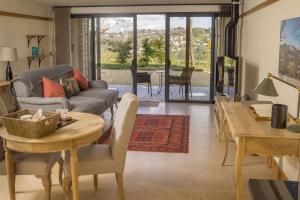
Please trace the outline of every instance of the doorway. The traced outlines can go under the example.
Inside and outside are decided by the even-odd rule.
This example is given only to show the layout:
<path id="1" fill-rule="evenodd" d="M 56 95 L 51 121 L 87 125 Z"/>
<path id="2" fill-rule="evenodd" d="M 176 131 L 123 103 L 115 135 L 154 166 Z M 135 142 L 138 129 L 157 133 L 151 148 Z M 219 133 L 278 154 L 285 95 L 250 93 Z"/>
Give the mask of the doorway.
<path id="1" fill-rule="evenodd" d="M 213 17 L 209 16 L 200 16 L 189 14 L 167 15 L 166 28 L 167 26 L 166 37 L 166 78 L 165 76 L 166 93 L 165 97 L 167 101 L 190 102 L 202 102 L 207 103 L 212 101 L 214 73 L 213 66 L 214 55 L 213 51 L 214 41 L 214 34 Z"/>

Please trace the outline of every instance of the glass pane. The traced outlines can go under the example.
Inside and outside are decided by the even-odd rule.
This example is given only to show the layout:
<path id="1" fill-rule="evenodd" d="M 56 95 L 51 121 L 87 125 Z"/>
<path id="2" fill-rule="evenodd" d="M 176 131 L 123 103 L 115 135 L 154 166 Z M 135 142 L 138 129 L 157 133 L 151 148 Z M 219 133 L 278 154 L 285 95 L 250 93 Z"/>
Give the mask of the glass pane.
<path id="1" fill-rule="evenodd" d="M 91 79 L 91 26 L 91 19 L 89 18 L 73 18 L 71 22 L 71 38 L 72 50 L 71 48 L 72 56 L 72 65 L 79 68 L 84 75 L 90 79 Z"/>
<path id="2" fill-rule="evenodd" d="M 170 45 L 169 49 L 170 55 L 170 62 L 169 93 L 169 99 L 172 100 L 184 100 L 185 96 L 185 90 L 184 92 L 185 87 L 182 84 L 182 80 L 183 70 L 186 66 L 186 17 L 171 17 L 170 20 Z"/>
<path id="3" fill-rule="evenodd" d="M 143 98 L 159 100 L 164 100 L 164 89 L 163 85 L 164 81 L 165 43 L 165 15 L 137 15 L 137 48 L 138 72 L 145 72 L 149 74 L 151 82 L 151 87 L 147 82 L 143 83 L 138 83 L 138 94 L 139 98 Z M 151 95 L 151 89 L 152 91 L 152 98 Z"/>
<path id="4" fill-rule="evenodd" d="M 121 96 L 126 92 L 131 92 L 133 83 L 130 69 L 133 58 L 133 17 L 105 17 L 96 20 L 96 46 L 95 44 L 96 52 L 97 78 L 103 80 L 107 81 L 110 89 L 118 89 Z"/>
<path id="5" fill-rule="evenodd" d="M 191 33 L 190 44 L 189 67 L 194 69 L 192 73 L 191 82 L 191 88 L 189 93 L 189 97 L 191 100 L 210 101 L 210 89 L 211 67 L 211 47 L 212 49 L 211 43 L 212 21 L 211 17 L 191 17 L 190 20 L 190 25 L 191 23 L 190 30 Z"/>

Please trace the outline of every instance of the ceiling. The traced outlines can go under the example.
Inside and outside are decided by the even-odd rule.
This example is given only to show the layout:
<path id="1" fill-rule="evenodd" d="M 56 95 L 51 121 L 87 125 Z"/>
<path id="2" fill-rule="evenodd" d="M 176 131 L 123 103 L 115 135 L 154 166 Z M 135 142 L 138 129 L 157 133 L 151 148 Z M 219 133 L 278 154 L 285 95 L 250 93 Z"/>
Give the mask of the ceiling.
<path id="1" fill-rule="evenodd" d="M 166 4 L 214 4 L 225 3 L 229 3 L 232 1 L 230 0 L 184 0 L 186 1 L 178 0 L 128 0 L 26 0 L 32 2 L 36 2 L 44 4 L 47 4 L 51 6 L 91 6 L 112 5 L 141 5 Z"/>

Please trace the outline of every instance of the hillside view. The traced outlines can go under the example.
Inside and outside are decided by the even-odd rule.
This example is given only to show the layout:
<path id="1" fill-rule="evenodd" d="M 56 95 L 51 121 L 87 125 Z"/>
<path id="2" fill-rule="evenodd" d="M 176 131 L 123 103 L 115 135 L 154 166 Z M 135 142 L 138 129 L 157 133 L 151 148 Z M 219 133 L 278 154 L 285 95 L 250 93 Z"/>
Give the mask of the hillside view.
<path id="1" fill-rule="evenodd" d="M 123 30 L 131 26 L 130 22 L 126 25 L 123 20 L 121 25 L 119 24 L 119 29 L 124 31 L 111 31 L 108 29 L 115 29 L 115 26 L 111 25 L 111 27 L 105 29 L 101 34 L 101 39 L 100 43 L 101 49 L 100 56 L 101 54 L 101 68 L 112 69 L 129 68 L 133 58 L 133 30 Z M 165 30 L 153 29 L 137 29 L 137 51 L 138 67 L 150 70 L 153 68 L 163 68 L 165 60 Z M 200 71 L 210 71 L 211 47 L 211 28 L 204 28 L 196 27 L 191 29 L 191 45 L 190 66 Z M 170 49 L 171 67 L 175 69 L 185 67 L 186 37 L 186 29 L 182 27 L 176 27 L 170 29 Z"/>

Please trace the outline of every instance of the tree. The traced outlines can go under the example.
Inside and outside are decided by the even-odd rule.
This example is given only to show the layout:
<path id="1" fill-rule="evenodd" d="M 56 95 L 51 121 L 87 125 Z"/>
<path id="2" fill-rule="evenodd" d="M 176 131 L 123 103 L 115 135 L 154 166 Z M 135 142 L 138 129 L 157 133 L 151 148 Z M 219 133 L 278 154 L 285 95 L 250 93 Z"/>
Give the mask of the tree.
<path id="1" fill-rule="evenodd" d="M 109 50 L 114 52 L 118 54 L 117 55 L 116 62 L 124 65 L 125 64 L 126 64 L 128 59 L 131 57 L 132 57 L 132 48 L 133 50 L 132 43 L 132 39 L 128 39 L 125 41 L 118 41 L 112 42 L 111 41 Z"/>
<path id="2" fill-rule="evenodd" d="M 154 56 L 159 64 L 162 65 L 164 62 L 165 58 L 165 54 L 164 41 L 162 36 L 158 38 L 153 40 L 153 48 L 155 49 Z"/>
<path id="3" fill-rule="evenodd" d="M 139 63 L 142 67 L 143 66 L 149 65 L 151 59 L 154 55 L 155 53 L 155 49 L 153 48 L 152 41 L 148 38 L 146 38 L 142 40 L 142 48 L 143 48 L 142 52 L 142 56 L 139 61 Z"/>

